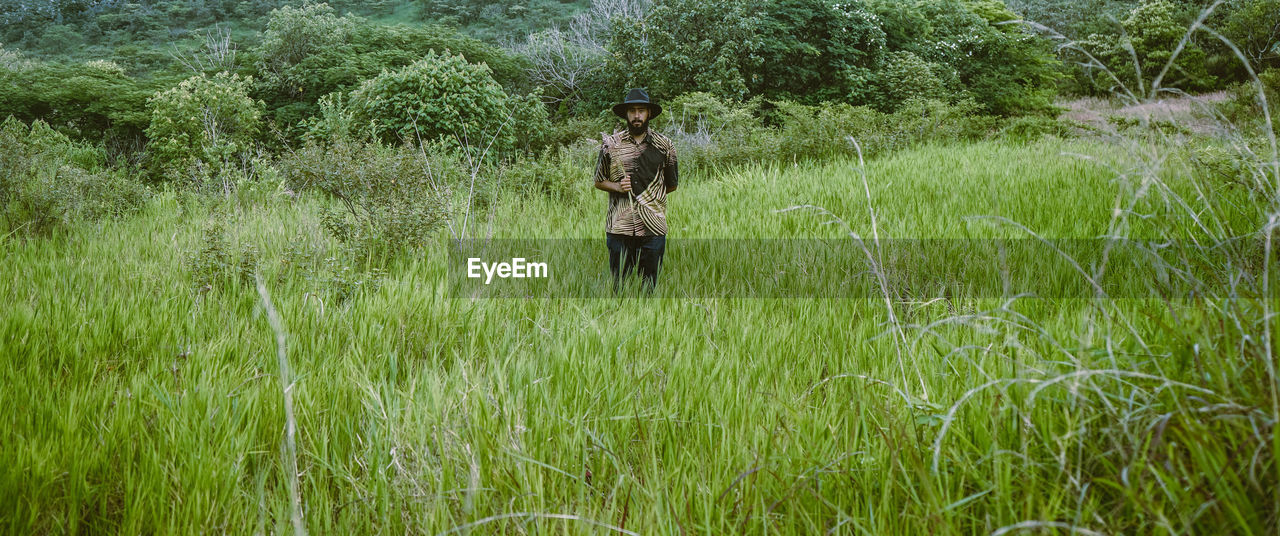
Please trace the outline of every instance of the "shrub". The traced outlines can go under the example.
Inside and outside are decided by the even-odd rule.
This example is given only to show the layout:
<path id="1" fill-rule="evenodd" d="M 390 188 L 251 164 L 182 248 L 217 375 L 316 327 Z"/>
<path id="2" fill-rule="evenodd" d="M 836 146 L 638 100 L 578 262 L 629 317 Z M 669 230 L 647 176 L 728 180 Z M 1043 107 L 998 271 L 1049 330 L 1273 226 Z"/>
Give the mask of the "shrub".
<path id="1" fill-rule="evenodd" d="M 73 141 L 41 121 L 36 121 L 29 127 L 11 116 L 0 125 L 0 188 L 0 211 L 6 232 L 21 230 L 32 234 L 45 233 L 57 228 L 131 212 L 141 205 L 147 195 L 147 190 L 124 171 L 106 168 L 106 152 L 101 148 Z"/>
<path id="2" fill-rule="evenodd" d="M 543 138 L 546 145 L 552 147 L 558 147 L 576 144 L 584 138 L 599 141 L 599 133 L 616 129 L 619 119 L 607 110 L 595 115 L 571 116 L 551 122 Z M 658 119 L 665 119 L 665 114 Z"/>
<path id="3" fill-rule="evenodd" d="M 214 175 L 247 156 L 260 130 L 260 104 L 247 96 L 251 79 L 223 72 L 211 77 L 201 74 L 187 79 L 175 87 L 157 94 L 151 99 L 152 119 L 146 133 L 151 140 L 149 148 L 152 169 L 157 175 L 174 180 L 183 179 L 198 186 L 208 177 Z"/>
<path id="4" fill-rule="evenodd" d="M 510 128 L 514 141 L 513 148 L 527 152 L 532 152 L 538 150 L 552 142 L 550 137 L 551 125 L 546 108 L 541 102 L 541 95 L 538 91 L 524 96 L 514 95 L 508 99 L 508 112 L 510 116 Z"/>
<path id="5" fill-rule="evenodd" d="M 510 92 L 524 88 L 523 66 L 517 57 L 507 53 L 500 48 L 460 34 L 457 30 L 439 26 L 412 27 L 380 24 L 352 15 L 338 17 L 324 4 L 295 8 L 286 7 L 273 11 L 262 45 L 252 50 L 260 57 L 259 69 L 264 75 L 257 88 L 268 109 L 268 113 L 292 140 L 304 135 L 306 131 L 298 124 L 319 113 L 318 99 L 335 92 L 349 92 L 382 72 L 402 69 L 421 59 L 431 51 L 449 50 L 475 64 L 487 64 L 495 80 Z"/>
<path id="6" fill-rule="evenodd" d="M 534 195 L 544 195 L 562 203 L 570 203 L 584 199 L 584 193 L 589 191 L 599 143 L 599 139 L 582 138 L 570 146 L 547 147 L 538 155 L 516 159 L 501 169 L 500 181 L 505 189 L 523 196 Z"/>
<path id="7" fill-rule="evenodd" d="M 885 0 L 870 0 L 868 4 L 881 20 L 890 50 L 911 52 L 924 61 L 944 68 L 930 70 L 952 94 L 947 100 L 961 100 L 967 96 L 972 97 L 983 113 L 1004 116 L 1047 111 L 1051 109 L 1053 84 L 1057 79 L 1057 61 L 1048 42 L 1029 33 L 1020 25 L 1003 23 L 1018 18 L 997 2 L 983 1 L 935 0 L 927 2 L 900 2 Z M 886 80 L 880 89 L 894 90 Z"/>
<path id="8" fill-rule="evenodd" d="M 423 59 L 401 70 L 384 73 L 365 82 L 351 93 L 347 105 L 358 125 L 367 125 L 373 135 L 383 142 L 398 143 L 402 140 L 417 140 L 486 147 L 491 141 L 498 151 L 513 149 L 521 140 L 516 137 L 538 136 L 547 125 L 545 109 L 526 98 L 510 98 L 491 76 L 487 66 L 469 64 L 463 57 L 447 53 L 437 55 L 433 50 Z"/>
<path id="9" fill-rule="evenodd" d="M 226 237 L 227 231 L 224 218 L 219 216 L 208 221 L 204 228 L 199 250 L 186 258 L 184 263 L 189 271 L 194 291 L 201 294 L 211 291 L 228 281 L 232 281 L 244 285 L 251 285 L 258 265 L 258 256 L 257 249 L 248 244 L 236 255 Z"/>
<path id="10" fill-rule="evenodd" d="M 285 6 L 271 11 L 261 43 L 255 51 L 260 59 L 260 70 L 265 74 L 269 83 L 287 88 L 298 88 L 294 96 L 302 91 L 298 86 L 302 82 L 293 68 L 311 55 L 344 41 L 352 26 L 351 21 L 343 17 L 338 17 L 327 3 L 307 4 L 300 7 Z"/>
<path id="11" fill-rule="evenodd" d="M 883 67 L 867 80 L 874 88 L 865 91 L 868 95 L 866 102 L 878 110 L 884 112 L 891 112 L 907 100 L 913 97 L 946 101 L 952 99 L 952 94 L 947 88 L 943 79 L 947 78 L 946 67 L 925 61 L 910 51 L 897 51 L 887 54 Z"/>
<path id="12" fill-rule="evenodd" d="M 281 161 L 281 171 L 296 189 L 313 188 L 325 193 L 338 202 L 337 207 L 326 209 L 322 215 L 323 227 L 359 257 L 394 255 L 419 247 L 444 221 L 447 215 L 446 186 L 460 181 L 460 170 L 443 152 L 432 150 L 426 160 L 418 148 L 408 145 L 392 148 L 343 140 L 338 140 L 329 145 L 311 143 Z"/>
<path id="13" fill-rule="evenodd" d="M 302 122 L 305 130 L 303 140 L 320 143 L 342 139 L 352 139 L 363 136 L 354 131 L 357 127 L 354 114 L 345 104 L 344 94 L 340 92 L 334 92 L 320 98 L 318 102 L 319 114 Z M 363 135 L 373 136 L 367 132 Z"/>
<path id="14" fill-rule="evenodd" d="M 1194 144 L 1188 147 L 1188 160 L 1199 175 L 1216 183 L 1251 189 L 1264 196 L 1269 193 L 1259 186 L 1269 184 L 1268 170 L 1265 165 L 1259 165 L 1259 159 L 1249 146 L 1264 147 L 1266 143 L 1261 140 L 1247 140 L 1255 143 L 1246 143 L 1242 148 L 1219 143 Z"/>
<path id="15" fill-rule="evenodd" d="M 1238 125 L 1251 125 L 1259 129 L 1263 128 L 1262 121 L 1265 117 L 1261 112 L 1261 105 L 1258 94 L 1258 86 L 1251 82 L 1235 84 L 1230 90 L 1231 98 L 1218 106 L 1229 120 Z M 1257 74 L 1262 86 L 1273 122 L 1271 126 L 1276 134 L 1280 137 L 1280 68 L 1272 68 Z"/>
<path id="16" fill-rule="evenodd" d="M 778 132 L 765 128 L 756 118 L 764 101 L 756 99 L 743 104 L 718 98 L 708 93 L 699 92 L 683 95 L 672 100 L 658 120 L 658 128 L 675 142 L 681 165 L 686 169 L 701 169 L 752 162 L 766 162 L 778 157 Z"/>
<path id="17" fill-rule="evenodd" d="M 1071 137 L 1073 130 L 1072 125 L 1049 117 L 1039 116 L 1022 116 L 1008 119 L 1000 129 L 999 133 L 1002 138 L 1022 142 L 1036 141 L 1046 136 L 1055 136 L 1061 138 Z"/>
<path id="18" fill-rule="evenodd" d="M 935 100 L 912 99 L 907 101 L 892 114 L 886 114 L 864 106 L 853 106 L 846 104 L 831 104 L 816 107 L 787 102 L 776 103 L 783 115 L 782 141 L 779 149 L 782 157 L 790 159 L 824 158 L 833 156 L 857 154 L 850 137 L 858 142 L 864 157 L 868 157 L 907 148 L 921 143 L 966 140 L 985 136 L 994 122 L 991 118 L 977 115 L 978 106 L 973 100 L 966 100 L 951 104 Z"/>

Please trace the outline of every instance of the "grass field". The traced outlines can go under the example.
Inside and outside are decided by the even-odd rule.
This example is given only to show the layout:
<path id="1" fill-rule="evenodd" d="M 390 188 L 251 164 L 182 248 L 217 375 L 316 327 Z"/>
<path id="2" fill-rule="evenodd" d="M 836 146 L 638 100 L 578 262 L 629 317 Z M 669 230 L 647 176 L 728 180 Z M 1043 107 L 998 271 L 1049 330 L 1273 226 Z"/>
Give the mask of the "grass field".
<path id="1" fill-rule="evenodd" d="M 4 242 L 0 272 L 0 408 L 0 530 L 9 533 L 271 533 L 291 531 L 284 413 L 275 339 L 255 285 L 232 266 L 202 288 L 188 259 L 208 247 L 207 221 L 222 221 L 231 264 L 247 246 L 285 323 L 304 523 L 311 533 L 708 534 L 1274 533 L 1280 509 L 1272 307 L 1247 281 L 1191 299 L 1048 299 L 1008 296 L 942 298 L 889 294 L 868 299 L 768 298 L 457 299 L 446 285 L 445 238 L 416 255 L 391 261 L 381 279 L 325 267 L 336 246 L 320 229 L 317 197 L 287 198 L 269 186 L 216 205 L 169 193 L 159 195 L 137 216 L 44 239 Z M 1175 158 L 1129 152 L 1117 145 L 1051 139 L 1026 145 L 998 142 L 922 147 L 867 162 L 863 176 L 856 161 L 735 169 L 715 178 L 688 173 L 671 202 L 671 248 L 683 238 L 932 238 L 1095 238 L 1107 235 L 1213 243 L 1262 229 L 1267 208 L 1246 190 L 1198 180 Z M 566 203 L 510 196 L 498 201 L 491 230 L 494 237 L 600 238 L 599 266 L 580 266 L 582 274 L 604 272 L 603 194 L 590 189 L 584 169 L 583 193 Z M 670 263 L 665 279 L 708 268 Z M 849 227 L 809 209 L 779 212 L 797 205 L 821 206 Z"/>

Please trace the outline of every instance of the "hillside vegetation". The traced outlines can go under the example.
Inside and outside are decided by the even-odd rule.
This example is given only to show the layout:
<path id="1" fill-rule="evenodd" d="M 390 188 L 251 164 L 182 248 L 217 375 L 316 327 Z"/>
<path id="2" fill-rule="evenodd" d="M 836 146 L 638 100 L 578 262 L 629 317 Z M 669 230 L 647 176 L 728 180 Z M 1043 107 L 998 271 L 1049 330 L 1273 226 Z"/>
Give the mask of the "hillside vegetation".
<path id="1" fill-rule="evenodd" d="M 594 0 L 590 2 L 56 2 L 0 3 L 0 382 L 0 530 L 11 533 L 848 534 L 1274 534 L 1280 527 L 1280 379 L 1276 359 L 1276 222 L 1280 220 L 1280 72 L 1276 0 L 1181 1 L 801 0 Z M 591 185 L 601 136 L 623 127 L 607 109 L 632 87 L 645 87 L 666 110 L 650 126 L 674 140 L 681 186 L 671 194 L 668 249 L 656 292 L 610 289 L 602 230 L 606 196 Z M 549 279 L 487 286 L 460 274 L 472 251 L 550 261 Z"/>

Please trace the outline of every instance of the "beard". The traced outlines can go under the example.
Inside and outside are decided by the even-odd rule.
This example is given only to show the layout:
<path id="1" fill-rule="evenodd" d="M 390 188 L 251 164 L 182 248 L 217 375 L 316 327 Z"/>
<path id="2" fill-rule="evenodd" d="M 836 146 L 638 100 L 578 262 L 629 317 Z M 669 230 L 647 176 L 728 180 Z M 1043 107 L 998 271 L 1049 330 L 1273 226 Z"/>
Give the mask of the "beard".
<path id="1" fill-rule="evenodd" d="M 649 123 L 648 118 L 642 122 L 628 122 L 627 126 L 629 134 L 633 136 L 636 136 L 647 131 Z"/>

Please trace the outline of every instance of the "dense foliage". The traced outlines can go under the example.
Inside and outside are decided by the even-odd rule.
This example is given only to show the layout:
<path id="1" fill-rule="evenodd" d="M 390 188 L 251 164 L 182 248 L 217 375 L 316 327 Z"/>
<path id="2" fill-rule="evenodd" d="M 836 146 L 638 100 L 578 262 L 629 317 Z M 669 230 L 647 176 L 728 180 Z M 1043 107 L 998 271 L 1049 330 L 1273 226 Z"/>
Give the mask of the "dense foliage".
<path id="1" fill-rule="evenodd" d="M 319 98 L 334 92 L 349 91 L 384 71 L 401 69 L 417 61 L 430 52 L 459 54 L 469 62 L 487 64 L 493 77 L 507 88 L 523 88 L 523 69 L 517 58 L 492 45 L 462 35 L 454 30 L 437 26 L 384 25 L 351 15 L 339 17 L 326 3 L 299 8 L 285 7 L 271 12 L 262 43 L 253 50 L 263 77 L 257 88 L 257 95 L 266 102 L 269 116 L 294 139 L 302 133 L 301 123 L 319 113 Z"/>
<path id="2" fill-rule="evenodd" d="M 1167 0 L 1156 0 L 1136 6 L 1121 22 L 1122 38 L 1109 35 L 1092 34 L 1081 42 L 1082 47 L 1093 55 L 1106 68 L 1107 74 L 1094 73 L 1090 80 L 1095 91 L 1105 93 L 1120 91 L 1141 97 L 1147 94 L 1166 67 L 1188 28 L 1178 20 L 1176 5 Z M 1161 80 L 1161 85 L 1199 92 L 1215 86 L 1215 80 L 1206 70 L 1206 55 L 1203 49 L 1193 41 L 1183 49 L 1169 68 L 1167 77 Z"/>
<path id="3" fill-rule="evenodd" d="M 885 35 L 875 15 L 859 0 L 843 3 L 835 3 L 824 0 L 779 0 L 767 3 L 760 31 L 762 44 L 759 53 L 765 60 L 749 82 L 753 92 L 764 97 L 810 103 L 862 98 L 885 51 Z"/>
<path id="4" fill-rule="evenodd" d="M 453 173 L 439 164 L 433 169 L 424 167 L 418 150 L 411 146 L 389 147 L 338 140 L 328 145 L 308 144 L 282 161 L 283 174 L 297 190 L 314 188 L 338 200 L 335 208 L 325 210 L 321 215 L 324 228 L 358 257 L 398 253 L 424 245 L 432 231 L 442 224 L 445 213 L 445 204 L 439 184 L 451 181 Z"/>
<path id="5" fill-rule="evenodd" d="M 7 235 L 17 232 L 40 234 L 82 222 L 90 222 L 109 216 L 127 213 L 137 208 L 146 197 L 147 190 L 125 171 L 108 168 L 105 150 L 87 143 L 74 141 L 38 119 L 29 126 L 11 117 L 0 124 L 0 166 L 5 172 L 0 174 L 0 233 Z"/>
<path id="6" fill-rule="evenodd" d="M 1225 83 L 1247 79 L 1247 71 L 1231 48 L 1209 32 L 1188 30 L 1205 9 L 1216 6 L 1202 24 L 1237 46 L 1257 72 L 1280 64 L 1280 0 L 1226 0 L 1220 4 L 1187 0 L 1089 0 L 1082 2 L 1058 0 L 1009 0 L 1010 8 L 1027 20 L 1042 26 L 1043 33 L 1056 34 L 1065 48 L 1069 78 L 1063 88 L 1068 92 L 1100 95 L 1128 90 L 1139 98 L 1167 63 L 1178 43 L 1187 35 L 1188 41 L 1160 85 L 1187 91 L 1221 89 Z"/>
<path id="7" fill-rule="evenodd" d="M 126 74 L 120 66 L 108 60 L 97 60 L 81 63 L 48 62 L 24 59 L 16 55 L 8 65 L 0 65 L 0 113 L 28 122 L 40 120 L 71 136 L 95 141 L 129 139 L 140 136 L 149 122 L 146 103 L 154 88 Z"/>
<path id="8" fill-rule="evenodd" d="M 358 129 L 368 128 L 371 135 L 385 142 L 396 143 L 403 141 L 443 141 L 463 146 L 487 146 L 492 143 L 498 150 L 513 149 L 517 143 L 517 127 L 524 130 L 542 130 L 546 122 L 546 111 L 534 103 L 535 111 L 523 111 L 531 106 L 526 100 L 509 96 L 493 78 L 486 66 L 469 63 L 461 56 L 445 54 L 438 55 L 433 51 L 412 65 L 396 71 L 388 71 L 366 81 L 351 93 L 347 104 Z"/>
<path id="9" fill-rule="evenodd" d="M 486 148 L 492 163 L 555 157 L 618 125 L 607 109 L 630 87 L 646 87 L 657 101 L 672 104 L 659 127 L 677 129 L 690 159 L 715 165 L 843 152 L 843 135 L 818 143 L 822 129 L 799 129 L 796 125 L 824 123 L 868 137 L 870 149 L 911 129 L 912 113 L 966 117 L 965 139 L 996 133 L 1000 117 L 1052 116 L 1054 94 L 1126 92 L 1141 99 L 1156 96 L 1151 84 L 1191 91 L 1215 90 L 1245 79 L 1234 52 L 1205 32 L 1194 32 L 1169 69 L 1163 68 L 1204 6 L 1189 0 L 1092 0 L 1083 4 L 1054 0 L 736 0 L 721 2 L 682 0 L 540 0 L 528 3 L 457 0 L 289 2 L 164 1 L 146 4 L 51 1 L 0 5 L 5 45 L 0 51 L 0 114 L 30 124 L 38 119 L 71 138 L 101 145 L 110 164 L 126 168 L 145 163 L 151 179 L 180 179 L 181 184 L 231 183 L 260 175 L 259 165 L 302 144 L 358 139 L 396 146 L 404 140 L 442 141 L 456 149 Z M 1221 32 L 1261 71 L 1280 62 L 1280 18 L 1268 17 L 1280 0 L 1226 0 L 1204 23 Z M 1059 132 L 1029 118 L 1009 132 Z M 540 177 L 523 184 L 560 181 Z"/>
<path id="10" fill-rule="evenodd" d="M 997 2 L 963 2 L 956 0 L 893 2 L 877 0 L 870 5 L 882 20 L 890 49 L 909 52 L 929 64 L 926 69 L 941 81 L 956 99 L 971 97 L 986 111 L 1004 115 L 1042 111 L 1050 106 L 1052 84 L 1056 76 L 1056 64 L 1047 42 L 1031 34 L 1022 26 L 1004 23 L 1018 18 Z M 913 73 L 910 78 L 918 80 L 925 75 L 915 59 L 899 55 L 896 59 L 903 64 L 889 69 Z M 877 91 L 891 95 L 902 90 L 889 78 L 877 85 Z M 889 97 L 879 103 L 882 108 L 897 99 Z M 933 88 L 930 83 L 922 88 Z"/>
<path id="11" fill-rule="evenodd" d="M 644 18 L 614 18 L 610 34 L 608 71 L 613 88 L 648 87 L 656 95 L 671 96 L 690 91 L 704 91 L 720 96 L 741 99 L 748 95 L 748 79 L 759 68 L 763 60 L 759 53 L 764 40 L 759 32 L 760 19 L 753 4 L 747 1 L 703 2 L 695 0 L 658 0 Z"/>
<path id="12" fill-rule="evenodd" d="M 151 99 L 151 121 L 146 133 L 150 140 L 151 168 L 168 179 L 188 181 L 198 185 L 228 168 L 243 164 L 250 154 L 260 130 L 260 104 L 248 96 L 251 80 L 223 72 L 211 77 L 200 75 L 189 78 L 175 87 L 160 93 Z"/>

